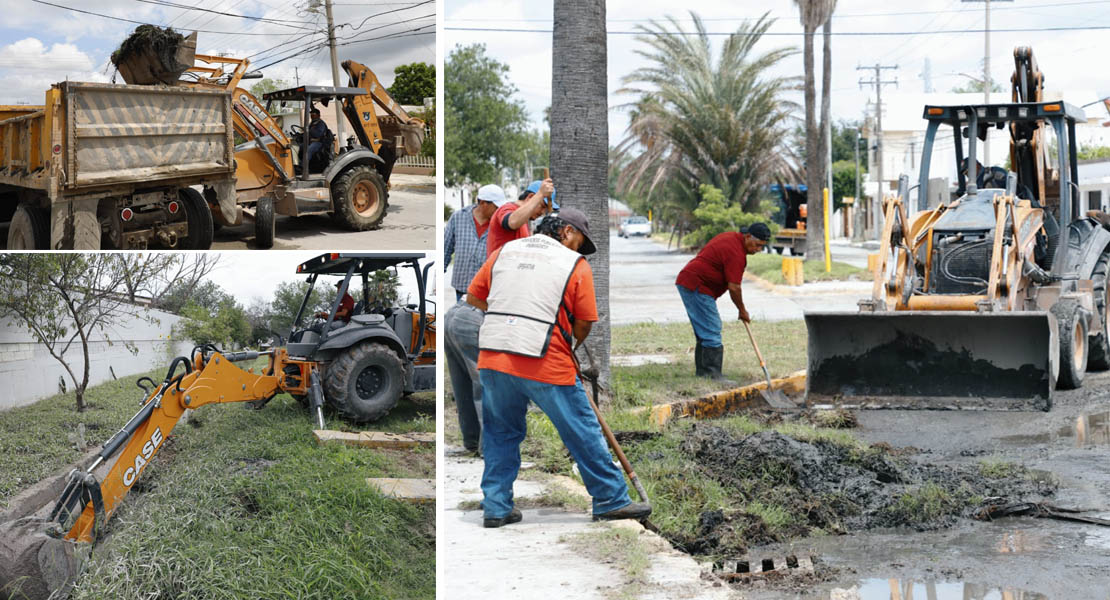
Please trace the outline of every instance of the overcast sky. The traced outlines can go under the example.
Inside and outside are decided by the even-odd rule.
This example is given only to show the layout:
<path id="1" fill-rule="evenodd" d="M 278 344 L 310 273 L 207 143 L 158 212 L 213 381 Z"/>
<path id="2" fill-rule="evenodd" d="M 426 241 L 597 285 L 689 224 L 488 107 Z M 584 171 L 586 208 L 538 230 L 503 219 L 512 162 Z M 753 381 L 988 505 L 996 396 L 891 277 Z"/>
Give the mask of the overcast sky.
<path id="1" fill-rule="evenodd" d="M 218 252 L 220 259 L 216 269 L 208 278 L 234 296 L 244 307 L 249 306 L 255 297 L 269 301 L 279 284 L 286 281 L 302 281 L 308 276 L 296 274 L 296 266 L 322 254 L 318 251 L 287 251 L 272 250 L 263 252 L 247 251 L 234 251 Z M 403 300 L 408 293 L 410 302 L 418 302 L 416 277 L 412 275 L 412 268 L 399 268 L 401 285 L 400 296 Z M 331 286 L 339 277 L 327 276 Z M 430 297 L 435 298 L 434 286 L 428 293 Z M 442 270 L 433 267 L 432 273 Z M 420 265 L 426 264 L 426 258 Z"/>
<path id="2" fill-rule="evenodd" d="M 984 3 L 955 0 L 919 0 L 912 2 L 881 0 L 840 0 L 833 24 L 833 118 L 859 120 L 874 89 L 860 89 L 859 79 L 871 79 L 872 73 L 857 71 L 857 66 L 880 64 L 899 68 L 883 72 L 883 79 L 898 79 L 898 87 L 886 86 L 883 91 L 924 91 L 925 60 L 929 58 L 933 90 L 946 91 L 969 81 L 959 73 L 981 75 L 984 50 Z M 1017 0 L 1009 2 L 991 1 L 991 76 L 1007 90 L 1013 67 L 1014 46 L 1031 45 L 1050 90 L 1093 89 L 1102 97 L 1110 93 L 1110 82 L 1096 67 L 1105 59 L 1110 25 L 1110 0 Z M 544 108 L 551 104 L 551 34 L 520 31 L 551 28 L 552 0 L 444 0 L 444 49 L 448 53 L 459 44 L 486 43 L 488 54 L 509 65 L 511 77 L 536 124 L 542 123 Z M 778 75 L 802 75 L 801 27 L 793 0 L 731 1 L 607 0 L 609 106 L 614 107 L 630 100 L 612 93 L 620 87 L 620 78 L 644 63 L 634 52 L 643 45 L 622 32 L 634 31 L 636 24 L 673 15 L 691 30 L 688 9 L 698 14 L 711 32 L 732 32 L 742 21 L 759 18 L 766 10 L 777 20 L 763 40 L 757 48 L 763 51 L 782 46 L 798 47 L 799 53 L 777 68 Z M 615 145 L 623 136 L 628 117 L 620 110 L 610 110 L 610 145 Z M 1043 31 L 1050 27 L 1102 27 L 1107 29 L 1078 31 Z M 459 31 L 454 28 L 491 28 L 511 31 Z M 1001 32 L 1000 29 L 1039 29 L 1031 32 Z M 955 30 L 979 30 L 971 33 L 928 33 Z M 897 35 L 882 36 L 849 34 L 886 32 Z M 723 36 L 713 38 L 717 53 Z M 821 40 L 817 38 L 818 66 Z"/>
<path id="3" fill-rule="evenodd" d="M 50 85 L 63 80 L 106 82 L 115 73 L 108 57 L 138 24 L 96 16 L 25 0 L 4 0 L 0 32 L 0 104 L 41 104 Z M 184 32 L 198 30 L 198 53 L 250 58 L 255 69 L 326 41 L 326 21 L 321 7 L 319 13 L 303 10 L 320 0 L 180 0 L 172 3 L 197 8 L 189 10 L 161 6 L 162 0 L 48 0 L 53 4 L 139 22 L 167 25 Z M 435 63 L 435 0 L 395 3 L 338 1 L 333 8 L 337 34 L 339 60 L 353 59 L 372 68 L 387 87 L 393 82 L 395 66 L 419 61 Z M 293 83 L 298 75 L 303 85 L 332 85 L 328 49 L 316 48 L 264 69 L 263 76 Z M 196 10 L 203 9 L 274 20 L 264 22 Z M 344 73 L 340 69 L 341 85 L 345 85 Z M 394 34 L 392 39 L 371 39 Z"/>

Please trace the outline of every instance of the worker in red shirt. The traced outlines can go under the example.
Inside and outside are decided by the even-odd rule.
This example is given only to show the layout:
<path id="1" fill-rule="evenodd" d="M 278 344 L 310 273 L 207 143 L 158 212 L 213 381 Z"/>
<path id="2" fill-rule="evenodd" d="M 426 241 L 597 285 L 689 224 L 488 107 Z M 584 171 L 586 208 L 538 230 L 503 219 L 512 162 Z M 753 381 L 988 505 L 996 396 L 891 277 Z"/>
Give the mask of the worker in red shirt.
<path id="1" fill-rule="evenodd" d="M 583 342 L 598 319 L 592 271 L 583 256 L 595 252 L 585 214 L 570 207 L 541 221 L 537 235 L 509 242 L 492 254 L 471 282 L 466 301 L 486 312 L 479 336 L 480 354 L 478 364 L 483 392 L 482 404 L 483 422 L 481 446 L 485 466 L 482 479 L 484 527 L 499 527 L 522 520 L 522 513 L 514 507 L 512 490 L 520 465 L 520 444 L 526 436 L 529 401 L 534 402 L 550 419 L 577 464 L 584 483 L 593 500 L 594 520 L 643 519 L 651 513 L 650 504 L 631 502 L 622 471 L 614 465 L 599 424 L 579 379 L 572 356 L 572 344 Z"/>
<path id="2" fill-rule="evenodd" d="M 552 179 L 533 181 L 519 197 L 517 201 L 507 202 L 499 206 L 491 218 L 487 238 L 487 257 L 506 243 L 513 240 L 528 237 L 530 233 L 528 223 L 553 210 L 558 211 L 559 207 L 555 200 L 555 188 Z"/>
<path id="3" fill-rule="evenodd" d="M 727 291 L 738 312 L 738 319 L 750 323 L 750 317 L 743 302 L 741 284 L 746 264 L 746 256 L 762 250 L 770 238 L 770 231 L 766 224 L 758 222 L 739 232 L 724 232 L 712 238 L 680 272 L 676 280 L 676 286 L 684 304 L 696 338 L 695 361 L 697 375 L 722 380 L 723 344 L 721 334 L 723 324 L 715 301 Z"/>
<path id="4" fill-rule="evenodd" d="M 348 292 L 344 289 L 343 295 L 337 308 L 335 317 L 333 321 L 347 323 L 349 322 L 353 312 L 355 302 Z M 328 316 L 328 311 L 319 311 L 315 316 L 325 320 Z M 336 283 L 337 292 L 342 289 L 344 281 L 341 280 Z"/>

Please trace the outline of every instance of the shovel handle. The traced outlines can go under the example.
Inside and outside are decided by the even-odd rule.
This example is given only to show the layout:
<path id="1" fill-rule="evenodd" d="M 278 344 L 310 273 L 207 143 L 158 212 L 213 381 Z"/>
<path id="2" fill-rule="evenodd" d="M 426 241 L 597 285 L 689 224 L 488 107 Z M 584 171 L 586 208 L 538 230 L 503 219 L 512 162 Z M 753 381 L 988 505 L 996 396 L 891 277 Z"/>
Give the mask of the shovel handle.
<path id="1" fill-rule="evenodd" d="M 766 364 L 764 359 L 757 345 L 751 332 L 749 324 L 746 321 L 742 321 L 745 327 L 749 338 L 760 362 L 762 368 L 766 371 Z"/>
<path id="2" fill-rule="evenodd" d="M 646 495 L 639 480 L 612 431 L 603 417 L 594 397 L 587 393 L 586 397 L 598 421 L 604 436 L 633 485 L 643 501 L 648 502 Z M 579 378 L 584 379 L 579 361 L 573 350 L 570 353 Z M 590 381 L 595 397 L 597 393 L 597 379 L 593 377 Z M 592 362 L 592 357 L 587 350 L 588 355 Z"/>

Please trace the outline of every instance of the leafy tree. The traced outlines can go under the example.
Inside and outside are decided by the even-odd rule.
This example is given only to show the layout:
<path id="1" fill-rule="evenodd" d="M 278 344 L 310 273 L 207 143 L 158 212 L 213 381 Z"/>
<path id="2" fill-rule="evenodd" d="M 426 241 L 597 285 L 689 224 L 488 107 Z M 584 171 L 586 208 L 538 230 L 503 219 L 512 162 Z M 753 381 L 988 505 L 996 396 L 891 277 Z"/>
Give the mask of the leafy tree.
<path id="1" fill-rule="evenodd" d="M 252 342 L 251 335 L 252 329 L 245 310 L 228 295 L 224 294 L 215 306 L 204 306 L 191 302 L 180 311 L 184 319 L 175 325 L 174 330 L 175 335 L 192 341 L 197 344 L 214 344 L 219 347 L 236 346 L 246 346 Z"/>
<path id="2" fill-rule="evenodd" d="M 61 364 L 74 384 L 77 412 L 87 409 L 84 397 L 90 378 L 90 345 L 97 336 L 112 345 L 115 324 L 127 320 L 156 321 L 144 309 L 129 302 L 125 281 L 148 268 L 147 262 L 133 260 L 134 255 L 100 253 L 18 254 L 0 254 L 0 271 L 4 276 L 4 285 L 0 285 L 0 317 L 10 318 L 17 324 L 26 328 L 51 356 Z M 75 356 L 69 351 L 80 347 L 80 365 L 73 365 Z M 159 255 L 145 255 L 150 260 Z M 131 353 L 138 353 L 132 346 Z"/>
<path id="3" fill-rule="evenodd" d="M 1098 146 L 1087 144 L 1081 144 L 1077 150 L 1077 158 L 1080 160 L 1105 159 L 1110 158 L 1110 147 L 1104 146 Z"/>
<path id="4" fill-rule="evenodd" d="M 839 208 L 843 206 L 843 199 L 845 196 L 852 197 L 856 196 L 856 185 L 857 177 L 856 166 L 854 160 L 841 160 L 833 163 L 832 167 L 833 177 L 833 187 L 832 192 L 834 204 L 834 208 Z M 862 175 L 865 171 L 861 163 L 860 169 L 861 185 L 860 191 L 862 196 L 863 189 L 862 186 Z M 859 198 L 856 205 L 859 206 Z"/>
<path id="5" fill-rule="evenodd" d="M 283 282 L 278 285 L 270 305 L 271 312 L 270 317 L 271 329 L 284 336 L 288 336 L 292 328 L 297 312 L 308 288 L 308 284 L 305 280 L 297 282 Z M 324 299 L 321 295 L 322 286 L 316 285 L 313 290 L 305 310 L 306 315 L 325 309 Z"/>
<path id="6" fill-rule="evenodd" d="M 985 83 L 983 80 L 972 79 L 963 85 L 951 88 L 950 93 L 981 93 L 984 91 Z M 991 92 L 1002 92 L 1004 91 L 1003 87 L 992 78 L 991 87 Z"/>
<path id="7" fill-rule="evenodd" d="M 400 104 L 409 105 L 422 105 L 425 98 L 435 97 L 436 78 L 435 67 L 424 62 L 415 62 L 396 67 L 394 71 L 396 76 L 394 82 L 388 89 L 389 94 Z"/>
<path id="8" fill-rule="evenodd" d="M 514 97 L 518 89 L 504 79 L 509 67 L 487 56 L 484 45 L 457 46 L 448 56 L 445 67 L 445 165 L 444 182 L 449 187 L 465 184 L 500 182 L 502 169 L 508 167 L 520 154 L 528 119 L 523 103 Z"/>
<path id="9" fill-rule="evenodd" d="M 855 156 L 854 148 L 858 139 L 866 141 L 866 138 L 856 138 L 862 125 L 857 121 L 841 121 L 832 123 L 832 137 L 831 141 L 832 159 L 834 163 L 840 161 L 855 161 Z M 867 157 L 864 142 L 860 141 L 860 155 L 861 169 L 865 169 Z"/>
<path id="10" fill-rule="evenodd" d="M 186 305 L 193 304 L 201 307 L 215 309 L 223 300 L 231 298 L 229 294 L 212 281 L 206 280 L 193 285 L 181 283 L 172 285 L 164 296 L 159 300 L 158 307 L 162 310 L 182 315 Z"/>
<path id="11" fill-rule="evenodd" d="M 399 292 L 399 279 L 397 274 L 390 270 L 379 270 L 370 274 L 368 281 L 368 290 L 371 303 L 374 305 L 382 308 L 395 306 L 398 300 Z"/>
<path id="12" fill-rule="evenodd" d="M 777 224 L 771 222 L 762 214 L 746 211 L 739 205 L 729 205 L 721 189 L 703 183 L 698 189 L 702 200 L 692 212 L 698 228 L 690 233 L 687 241 L 695 246 L 704 245 L 715 236 L 726 231 L 734 231 L 758 221 L 766 221 L 773 232 L 777 230 Z M 770 213 L 773 209 L 765 202 L 763 208 L 763 213 Z"/>
<path id="13" fill-rule="evenodd" d="M 263 78 L 250 87 L 249 90 L 252 95 L 265 105 L 264 94 L 291 87 L 289 83 L 281 79 L 277 79 Z M 294 103 L 285 103 L 289 106 L 294 106 L 298 107 L 302 104 L 299 102 Z M 279 104 L 275 104 L 275 110 L 279 108 Z"/>
<path id="14" fill-rule="evenodd" d="M 773 21 L 765 16 L 754 23 L 741 25 L 722 45 L 720 56 L 714 60 L 710 38 L 700 18 L 693 12 L 694 32 L 687 32 L 674 17 L 665 25 L 653 21 L 650 26 L 638 26 L 642 34 L 635 38 L 647 47 L 640 52 L 650 63 L 624 77 L 622 93 L 636 96 L 626 107 L 631 111 L 627 134 L 617 147 L 617 161 L 628 159 L 618 179 L 619 188 L 653 194 L 662 183 L 676 183 L 670 188 L 679 203 L 690 208 L 699 201 L 698 186 L 705 183 L 722 190 L 729 205 L 738 204 L 748 211 L 757 211 L 764 188 L 776 179 L 794 179 L 794 157 L 787 141 L 795 104 L 786 99 L 795 84 L 792 78 L 772 75 L 771 70 L 795 51 L 783 47 L 757 55 L 755 48 Z"/>

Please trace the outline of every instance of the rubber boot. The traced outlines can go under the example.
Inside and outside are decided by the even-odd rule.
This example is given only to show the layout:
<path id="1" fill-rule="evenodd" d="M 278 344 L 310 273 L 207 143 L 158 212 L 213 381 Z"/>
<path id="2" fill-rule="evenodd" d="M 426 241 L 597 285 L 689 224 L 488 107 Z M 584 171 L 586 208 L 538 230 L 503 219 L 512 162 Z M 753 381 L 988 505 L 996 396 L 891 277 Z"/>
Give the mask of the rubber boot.
<path id="1" fill-rule="evenodd" d="M 719 347 L 703 347 L 703 361 L 709 377 L 721 383 L 731 386 L 737 385 L 734 381 L 726 379 L 722 374 L 723 354 L 723 346 Z"/>
<path id="2" fill-rule="evenodd" d="M 706 348 L 698 341 L 695 348 L 695 358 L 696 376 L 701 377 L 709 377 L 712 375 L 706 367 L 705 358 L 705 352 Z"/>

